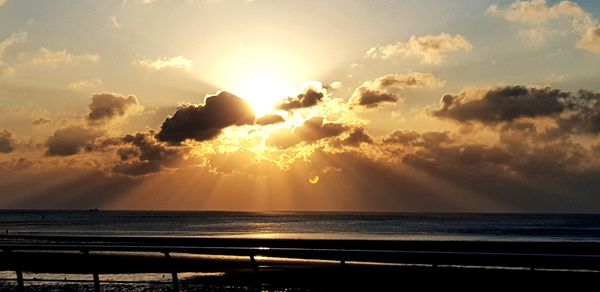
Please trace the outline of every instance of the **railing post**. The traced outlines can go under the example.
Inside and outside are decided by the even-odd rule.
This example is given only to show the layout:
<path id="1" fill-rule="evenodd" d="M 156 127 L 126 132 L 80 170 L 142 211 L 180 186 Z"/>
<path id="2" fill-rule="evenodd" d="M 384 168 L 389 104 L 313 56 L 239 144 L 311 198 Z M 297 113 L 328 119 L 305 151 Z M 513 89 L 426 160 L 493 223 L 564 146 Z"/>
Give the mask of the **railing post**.
<path id="1" fill-rule="evenodd" d="M 94 292 L 100 292 L 100 286 L 99 277 L 98 273 L 93 273 L 94 287 Z"/>
<path id="2" fill-rule="evenodd" d="M 254 255 L 250 255 L 250 259 L 252 267 L 254 272 L 258 272 L 258 265 L 254 257 Z"/>
<path id="3" fill-rule="evenodd" d="M 24 292 L 24 283 L 22 271 L 18 270 L 16 271 L 17 283 L 17 291 L 20 292 Z"/>
<path id="4" fill-rule="evenodd" d="M 100 288 L 99 274 L 96 272 L 92 273 L 93 276 L 94 292 L 99 292 L 101 291 Z M 83 253 L 86 257 L 89 255 L 90 251 L 85 249 L 83 249 L 79 252 Z"/>
<path id="5" fill-rule="evenodd" d="M 173 291 L 178 292 L 179 292 L 179 285 L 178 276 L 176 271 L 173 271 L 172 273 Z M 164 252 L 165 256 L 167 259 L 171 259 L 169 252 Z"/>

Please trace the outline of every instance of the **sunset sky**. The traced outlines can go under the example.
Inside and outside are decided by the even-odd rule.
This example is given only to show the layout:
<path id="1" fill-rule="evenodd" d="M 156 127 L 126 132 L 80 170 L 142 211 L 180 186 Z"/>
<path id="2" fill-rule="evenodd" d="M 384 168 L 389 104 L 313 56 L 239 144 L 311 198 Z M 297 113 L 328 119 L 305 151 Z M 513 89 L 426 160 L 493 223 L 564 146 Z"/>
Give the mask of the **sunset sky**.
<path id="1" fill-rule="evenodd" d="M 600 212 L 600 1 L 407 0 L 403 1 L 344 0 L 296 1 L 268 0 L 0 0 L 0 208 L 227 210 L 451 211 L 498 212 Z"/>

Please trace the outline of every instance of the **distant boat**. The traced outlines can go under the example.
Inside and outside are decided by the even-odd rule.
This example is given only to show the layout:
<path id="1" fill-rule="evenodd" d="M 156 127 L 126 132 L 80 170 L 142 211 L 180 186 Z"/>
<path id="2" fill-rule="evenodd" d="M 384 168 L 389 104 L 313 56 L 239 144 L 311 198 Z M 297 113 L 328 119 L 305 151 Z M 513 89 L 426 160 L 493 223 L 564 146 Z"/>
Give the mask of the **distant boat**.
<path id="1" fill-rule="evenodd" d="M 88 209 L 89 212 L 97 212 L 100 210 L 98 208 L 94 208 L 92 209 Z"/>

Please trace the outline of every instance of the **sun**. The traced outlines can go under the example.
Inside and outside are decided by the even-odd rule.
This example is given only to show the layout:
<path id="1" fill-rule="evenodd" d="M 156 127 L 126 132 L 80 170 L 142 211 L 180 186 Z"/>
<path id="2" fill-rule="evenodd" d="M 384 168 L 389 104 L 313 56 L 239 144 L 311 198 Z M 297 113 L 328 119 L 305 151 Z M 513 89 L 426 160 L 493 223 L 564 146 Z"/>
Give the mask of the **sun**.
<path id="1" fill-rule="evenodd" d="M 258 117 L 274 112 L 274 108 L 278 102 L 291 96 L 295 96 L 300 85 L 314 75 L 314 68 L 310 66 L 306 58 L 302 58 L 291 49 L 273 45 L 248 45 L 235 46 L 222 54 L 227 57 L 220 58 L 220 62 L 216 65 L 210 75 L 204 77 L 210 83 L 221 89 L 229 91 L 248 101 Z"/>
<path id="2" fill-rule="evenodd" d="M 250 73 L 247 79 L 243 80 L 233 89 L 233 93 L 248 101 L 257 116 L 259 117 L 273 112 L 277 103 L 290 96 L 293 96 L 295 91 L 293 86 L 288 82 L 275 74 L 264 72 L 256 72 Z"/>

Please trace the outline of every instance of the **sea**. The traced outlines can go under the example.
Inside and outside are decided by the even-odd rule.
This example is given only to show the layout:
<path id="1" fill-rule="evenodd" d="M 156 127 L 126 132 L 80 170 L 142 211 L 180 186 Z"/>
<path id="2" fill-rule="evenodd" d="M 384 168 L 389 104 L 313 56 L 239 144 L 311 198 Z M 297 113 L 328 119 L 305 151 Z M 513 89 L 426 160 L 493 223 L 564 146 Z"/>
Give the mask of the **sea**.
<path id="1" fill-rule="evenodd" d="M 240 238 L 342 239 L 403 240 L 450 240 L 505 241 L 600 241 L 600 215 L 588 214 L 522 214 L 426 213 L 363 213 L 333 212 L 223 212 L 201 211 L 119 211 L 75 210 L 0 210 L 0 233 L 31 235 L 98 235 L 131 236 L 174 236 Z"/>

